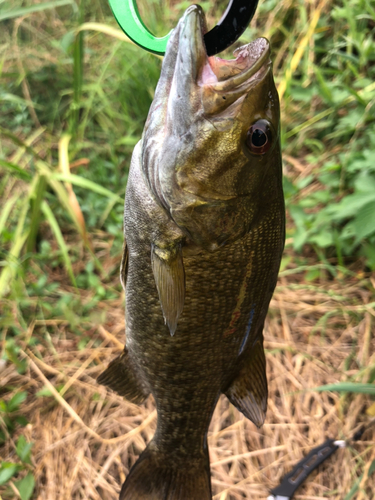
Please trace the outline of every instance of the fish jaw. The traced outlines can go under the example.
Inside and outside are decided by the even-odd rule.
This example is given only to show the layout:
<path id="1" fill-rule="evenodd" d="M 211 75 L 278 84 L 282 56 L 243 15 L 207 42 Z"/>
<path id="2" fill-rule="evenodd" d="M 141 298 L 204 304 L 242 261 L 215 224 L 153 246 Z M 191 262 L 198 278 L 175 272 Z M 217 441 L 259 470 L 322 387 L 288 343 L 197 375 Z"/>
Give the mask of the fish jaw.
<path id="1" fill-rule="evenodd" d="M 267 176 L 281 177 L 281 163 L 279 139 L 279 108 L 277 92 L 274 85 L 269 54 L 270 50 L 268 40 L 261 38 L 236 50 L 234 60 L 228 61 L 215 57 L 207 57 L 203 37 L 207 27 L 201 7 L 193 5 L 186 12 L 174 31 L 169 41 L 160 78 L 144 131 L 142 151 L 142 167 L 148 186 L 158 202 L 184 232 L 189 240 L 210 251 L 239 238 L 251 228 L 259 211 L 259 193 L 265 190 L 262 196 L 268 200 L 274 193 L 274 182 L 266 182 Z M 269 123 L 273 142 L 271 149 L 261 157 L 252 155 L 244 145 L 247 133 L 252 124 L 264 118 Z"/>
<path id="2" fill-rule="evenodd" d="M 199 88 L 196 84 L 200 66 L 204 64 L 206 56 L 201 32 L 204 22 L 204 15 L 202 9 L 198 6 L 194 5 L 189 7 L 172 33 L 168 42 L 159 80 L 145 126 L 143 135 L 142 158 L 142 169 L 149 187 L 160 204 L 169 211 L 168 196 L 164 193 L 169 182 L 174 183 L 175 155 L 173 137 L 180 138 L 189 132 L 195 116 L 201 114 L 201 104 Z"/>

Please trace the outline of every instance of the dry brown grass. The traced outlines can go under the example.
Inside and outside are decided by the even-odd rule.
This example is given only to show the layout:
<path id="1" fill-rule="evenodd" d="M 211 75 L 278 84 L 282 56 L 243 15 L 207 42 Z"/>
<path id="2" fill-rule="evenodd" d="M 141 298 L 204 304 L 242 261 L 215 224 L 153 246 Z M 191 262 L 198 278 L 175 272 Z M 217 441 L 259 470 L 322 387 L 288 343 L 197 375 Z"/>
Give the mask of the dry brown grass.
<path id="1" fill-rule="evenodd" d="M 213 416 L 209 434 L 210 454 L 214 500 L 265 499 L 269 490 L 312 448 L 320 444 L 328 437 L 349 438 L 359 424 L 371 420 L 366 411 L 372 402 L 368 396 L 331 393 L 319 393 L 308 390 L 320 385 L 346 380 L 351 377 L 365 383 L 375 362 L 374 307 L 372 294 L 373 278 L 355 275 L 330 281 L 323 276 L 320 281 L 308 284 L 303 281 L 304 274 L 288 270 L 281 277 L 271 305 L 265 332 L 265 345 L 267 352 L 269 391 L 269 407 L 266 422 L 260 431 L 222 397 Z M 35 499 L 42 500 L 115 499 L 130 468 L 153 435 L 156 413 L 151 398 L 141 407 L 125 402 L 122 398 L 98 385 L 95 380 L 107 362 L 120 352 L 124 338 L 123 303 L 119 300 L 99 305 L 107 311 L 105 324 L 92 325 L 91 340 L 83 351 L 78 349 L 78 337 L 71 333 L 68 321 L 49 321 L 50 345 L 41 343 L 38 348 L 25 348 L 23 355 L 28 357 L 29 367 L 25 375 L 19 375 L 13 366 L 6 367 L 2 374 L 2 384 L 27 390 L 29 396 L 23 410 L 30 423 L 23 431 L 27 439 L 34 442 L 33 453 L 34 474 L 37 480 Z M 316 500 L 326 498 L 343 499 L 358 476 L 364 474 L 357 500 L 374 499 L 375 475 L 368 477 L 368 466 L 375 457 L 375 425 L 352 446 L 338 451 L 312 474 L 295 498 L 302 500 Z M 15 435 L 3 449 L 4 459 L 13 461 Z M 45 387 L 51 389 L 52 397 L 36 397 L 35 393 Z M 36 334 L 40 323 L 35 323 L 29 326 L 29 335 Z"/>

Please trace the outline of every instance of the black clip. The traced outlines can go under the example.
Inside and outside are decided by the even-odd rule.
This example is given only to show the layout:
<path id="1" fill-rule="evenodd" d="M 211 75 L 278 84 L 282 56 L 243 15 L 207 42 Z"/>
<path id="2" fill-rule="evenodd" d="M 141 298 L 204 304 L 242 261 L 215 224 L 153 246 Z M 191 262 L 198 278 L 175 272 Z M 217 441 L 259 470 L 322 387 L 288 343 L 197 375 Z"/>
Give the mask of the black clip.
<path id="1" fill-rule="evenodd" d="M 258 4 L 258 0 L 230 0 L 227 8 L 221 19 L 213 29 L 204 35 L 204 39 L 208 57 L 217 54 L 232 45 L 242 34 L 248 26 L 254 15 Z"/>

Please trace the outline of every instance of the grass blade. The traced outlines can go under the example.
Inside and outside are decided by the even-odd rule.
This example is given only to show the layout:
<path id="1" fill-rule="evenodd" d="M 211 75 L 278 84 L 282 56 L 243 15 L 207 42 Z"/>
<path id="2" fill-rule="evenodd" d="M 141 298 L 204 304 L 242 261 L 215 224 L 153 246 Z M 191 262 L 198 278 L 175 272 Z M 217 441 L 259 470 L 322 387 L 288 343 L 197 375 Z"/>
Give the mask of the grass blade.
<path id="1" fill-rule="evenodd" d="M 345 497 L 344 500 L 352 500 L 357 492 L 363 476 L 362 474 L 359 478 L 357 478 L 352 487 Z"/>
<path id="2" fill-rule="evenodd" d="M 132 40 L 128 38 L 126 34 L 120 30 L 105 24 L 94 22 L 86 22 L 79 26 L 76 32 L 85 31 L 97 31 L 112 37 L 131 44 L 136 45 Z"/>
<path id="3" fill-rule="evenodd" d="M 78 31 L 75 37 L 74 43 L 73 60 L 73 106 L 71 118 L 70 129 L 72 133 L 75 133 L 77 129 L 79 121 L 83 79 L 83 68 L 84 46 L 84 31 Z M 79 18 L 80 25 L 83 21 L 83 16 L 84 4 L 81 0 L 80 7 L 80 20 Z"/>
<path id="4" fill-rule="evenodd" d="M 76 6 L 75 0 L 55 0 L 53 1 L 47 2 L 30 6 L 7 11 L 0 14 L 0 21 L 28 15 L 37 12 L 62 6 L 69 5 Z"/>
<path id="5" fill-rule="evenodd" d="M 47 184 L 45 176 L 42 175 L 38 177 L 36 184 L 36 188 L 34 192 L 30 194 L 30 199 L 32 207 L 32 212 L 30 224 L 30 228 L 28 237 L 26 251 L 30 252 L 34 251 L 35 247 L 35 243 L 39 227 L 40 215 L 41 204 L 44 196 Z"/>
<path id="6" fill-rule="evenodd" d="M 11 283 L 16 271 L 18 264 L 18 258 L 24 245 L 28 235 L 28 230 L 14 238 L 14 243 L 11 250 L 8 255 L 7 261 L 0 275 L 0 298 L 8 294 L 11 288 Z M 19 227 L 23 226 L 24 220 L 21 216 L 20 220 Z"/>
<path id="7" fill-rule="evenodd" d="M 319 4 L 313 14 L 309 25 L 306 33 L 300 41 L 298 47 L 293 56 L 290 63 L 290 67 L 286 70 L 285 76 L 278 87 L 278 91 L 280 100 L 282 100 L 284 94 L 288 86 L 288 84 L 291 79 L 293 74 L 296 70 L 304 54 L 305 50 L 308 46 L 309 42 L 314 35 L 316 27 L 320 18 L 322 11 L 325 6 L 328 0 L 322 0 Z"/>
<path id="8" fill-rule="evenodd" d="M 302 131 L 308 128 L 336 111 L 338 107 L 331 107 L 317 114 L 310 119 L 295 127 L 289 131 L 284 134 L 284 139 L 288 139 Z M 357 93 L 361 96 L 361 97 L 375 90 L 375 81 Z M 339 105 L 341 109 L 351 103 L 357 99 L 352 95 L 343 100 Z"/>
<path id="9" fill-rule="evenodd" d="M 95 192 L 104 196 L 119 203 L 123 204 L 123 198 L 107 189 L 94 182 L 74 174 L 69 174 L 51 173 L 51 179 L 59 181 L 67 182 Z"/>
<path id="10" fill-rule="evenodd" d="M 12 209 L 17 200 L 18 200 L 19 196 L 20 195 L 16 194 L 5 203 L 1 211 L 0 216 L 0 236 L 3 231 L 5 226 L 5 224 Z"/>
<path id="11" fill-rule="evenodd" d="M 357 493 L 363 479 L 364 475 L 363 473 L 359 478 L 357 478 L 352 487 L 348 493 L 345 497 L 344 500 L 351 500 L 355 498 L 356 493 Z M 367 477 L 370 477 L 375 471 L 375 460 L 373 460 L 368 468 L 367 473 Z"/>
<path id="12" fill-rule="evenodd" d="M 64 262 L 66 270 L 74 287 L 77 286 L 71 262 L 69 255 L 68 249 L 64 239 L 58 223 L 52 211 L 46 201 L 43 201 L 41 207 L 42 210 L 46 218 L 49 223 L 57 241 L 59 245 Z"/>
<path id="13" fill-rule="evenodd" d="M 9 102 L 22 105 L 31 105 L 35 108 L 37 108 L 41 109 L 41 106 L 40 106 L 35 103 L 22 98 L 16 95 L 9 93 L 1 93 L 0 96 L 0 102 Z"/>
<path id="14" fill-rule="evenodd" d="M 33 156 L 36 157 L 40 158 L 37 152 L 24 141 L 23 141 L 10 131 L 0 126 L 0 133 L 11 140 L 12 142 L 21 148 L 21 152 L 23 149 Z M 40 128 L 36 131 L 39 135 L 44 130 Z M 14 162 L 16 161 L 13 157 L 12 161 Z"/>
<path id="15" fill-rule="evenodd" d="M 40 173 L 45 175 L 49 185 L 50 185 L 57 195 L 61 203 L 66 210 L 70 216 L 75 226 L 79 233 L 84 240 L 84 236 L 82 232 L 82 227 L 79 221 L 77 220 L 76 213 L 73 209 L 70 202 L 69 195 L 64 185 L 56 178 L 57 174 L 52 171 L 47 164 L 41 161 L 37 161 L 36 165 Z"/>
<path id="16" fill-rule="evenodd" d="M 323 392 L 331 391 L 344 392 L 358 393 L 363 394 L 367 394 L 375 396 L 375 384 L 370 384 L 347 382 L 342 382 L 337 384 L 331 384 L 325 385 L 311 389 L 312 391 Z"/>
<path id="17" fill-rule="evenodd" d="M 13 244 L 7 256 L 4 267 L 0 275 L 0 298 L 8 294 L 12 287 L 12 280 L 16 273 L 18 265 L 18 260 L 22 250 L 30 231 L 26 224 L 26 217 L 30 207 L 30 195 L 25 200 L 19 215 L 17 224 L 13 239 Z M 35 191 L 36 179 L 31 182 L 29 193 L 33 193 Z"/>
<path id="18" fill-rule="evenodd" d="M 30 181 L 32 177 L 29 173 L 24 170 L 16 165 L 10 162 L 0 159 L 0 166 L 1 166 L 6 169 L 12 174 L 23 180 L 28 181 Z"/>
<path id="19" fill-rule="evenodd" d="M 53 172 L 46 163 L 40 161 L 36 163 L 36 165 L 40 172 L 44 174 L 49 184 L 56 193 L 61 203 L 69 214 L 76 228 L 81 236 L 94 260 L 98 269 L 102 270 L 102 267 L 99 261 L 95 256 L 90 241 L 83 232 L 82 222 L 77 217 L 77 212 L 71 204 L 71 199 L 66 189 L 62 184 L 59 177 L 66 182 L 77 179 L 76 184 L 80 185 L 80 181 L 86 186 L 87 182 L 95 187 L 101 188 L 98 185 L 92 182 L 75 175 L 58 174 Z M 111 196 L 116 196 L 117 200 L 123 202 L 119 196 L 115 195 L 106 189 Z"/>
<path id="20" fill-rule="evenodd" d="M 73 189 L 71 183 L 66 182 L 65 184 L 68 194 L 70 202 L 72 209 L 75 213 L 76 220 L 79 223 L 84 240 L 87 244 L 87 238 L 86 227 L 84 217 L 80 206 Z M 69 161 L 68 148 L 71 136 L 67 135 L 63 135 L 59 142 L 59 167 L 62 173 L 66 175 L 70 175 L 70 166 Z"/>
<path id="21" fill-rule="evenodd" d="M 83 31 L 97 31 L 117 39 L 128 43 L 138 47 L 138 45 L 133 42 L 130 38 L 128 38 L 126 34 L 120 30 L 112 27 L 108 25 L 102 23 L 92 22 L 87 22 L 79 26 L 76 32 Z M 156 54 L 150 53 L 155 57 L 163 61 L 163 56 Z"/>

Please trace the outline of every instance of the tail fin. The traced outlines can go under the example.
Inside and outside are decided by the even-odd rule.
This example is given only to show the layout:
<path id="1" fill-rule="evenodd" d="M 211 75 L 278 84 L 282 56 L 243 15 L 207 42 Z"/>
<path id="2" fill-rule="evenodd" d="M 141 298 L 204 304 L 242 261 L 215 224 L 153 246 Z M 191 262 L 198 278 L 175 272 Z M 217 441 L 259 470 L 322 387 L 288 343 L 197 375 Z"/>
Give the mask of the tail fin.
<path id="1" fill-rule="evenodd" d="M 152 441 L 141 455 L 131 470 L 122 488 L 119 500 L 212 500 L 211 489 L 208 453 L 199 460 L 193 460 L 184 462 L 174 461 L 170 456 L 166 457 L 154 448 L 156 448 Z"/>

